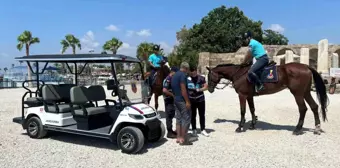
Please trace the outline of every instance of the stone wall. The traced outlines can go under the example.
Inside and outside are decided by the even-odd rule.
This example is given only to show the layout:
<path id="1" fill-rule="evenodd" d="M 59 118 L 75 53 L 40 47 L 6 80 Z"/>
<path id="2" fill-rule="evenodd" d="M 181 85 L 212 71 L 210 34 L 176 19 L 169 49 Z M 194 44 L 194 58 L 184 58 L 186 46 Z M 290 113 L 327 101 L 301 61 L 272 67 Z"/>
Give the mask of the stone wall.
<path id="1" fill-rule="evenodd" d="M 327 39 L 323 39 L 317 44 L 304 44 L 282 45 L 264 45 L 270 60 L 272 60 L 280 64 L 284 64 L 290 62 L 298 62 L 302 63 L 307 64 L 317 69 L 318 71 L 323 73 L 324 75 L 329 73 L 329 67 L 339 67 L 340 62 L 339 58 L 340 52 L 340 45 L 329 45 Z M 233 53 L 215 53 L 203 52 L 199 54 L 199 61 L 198 70 L 202 73 L 207 74 L 206 66 L 213 67 L 217 66 L 218 64 L 222 64 L 231 63 L 238 64 L 242 62 L 247 51 L 248 47 L 241 47 L 237 52 Z"/>

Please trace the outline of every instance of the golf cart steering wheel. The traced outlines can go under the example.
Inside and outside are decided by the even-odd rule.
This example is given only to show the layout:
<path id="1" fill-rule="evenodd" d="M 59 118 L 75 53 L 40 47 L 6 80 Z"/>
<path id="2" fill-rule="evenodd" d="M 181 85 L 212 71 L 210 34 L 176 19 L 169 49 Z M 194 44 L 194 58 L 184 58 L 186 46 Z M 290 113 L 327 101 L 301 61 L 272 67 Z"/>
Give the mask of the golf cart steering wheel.
<path id="1" fill-rule="evenodd" d="M 118 89 L 116 93 L 115 90 L 112 90 L 111 95 L 112 97 L 116 97 L 119 93 L 119 90 L 120 86 L 123 86 L 123 90 L 125 90 L 125 85 L 121 84 L 119 84 L 118 87 Z"/>

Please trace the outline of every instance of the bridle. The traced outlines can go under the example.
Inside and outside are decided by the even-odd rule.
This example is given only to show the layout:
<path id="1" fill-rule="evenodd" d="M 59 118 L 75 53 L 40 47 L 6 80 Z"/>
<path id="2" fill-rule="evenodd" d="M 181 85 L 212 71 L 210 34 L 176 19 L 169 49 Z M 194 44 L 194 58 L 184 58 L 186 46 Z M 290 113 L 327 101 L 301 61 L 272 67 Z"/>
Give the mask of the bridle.
<path id="1" fill-rule="evenodd" d="M 228 80 L 228 82 L 225 82 L 221 83 L 221 82 L 216 84 L 215 82 L 212 82 L 210 75 L 215 75 L 213 74 L 210 72 L 209 71 L 208 78 L 209 82 L 210 82 L 215 85 L 216 85 L 215 88 L 219 90 L 221 90 L 228 86 L 231 82 L 232 83 L 237 80 L 241 78 L 240 77 L 244 75 L 247 71 L 245 71 L 235 79 L 234 78 L 236 75 L 244 66 L 239 66 L 239 67 L 236 71 L 236 72 L 232 74 L 230 78 L 232 80 Z M 216 86 L 219 84 L 224 84 L 224 86 L 220 88 Z M 220 74 L 218 73 L 217 73 L 218 75 Z"/>

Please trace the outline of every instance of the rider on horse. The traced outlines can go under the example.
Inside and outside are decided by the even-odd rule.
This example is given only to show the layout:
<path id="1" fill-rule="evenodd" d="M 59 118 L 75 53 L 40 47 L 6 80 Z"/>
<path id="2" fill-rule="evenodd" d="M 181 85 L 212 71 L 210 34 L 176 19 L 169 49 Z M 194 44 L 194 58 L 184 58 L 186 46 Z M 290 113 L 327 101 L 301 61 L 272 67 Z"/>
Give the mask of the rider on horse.
<path id="1" fill-rule="evenodd" d="M 152 86 L 155 74 L 160 67 L 161 67 L 160 63 L 166 61 L 163 56 L 159 55 L 160 47 L 159 45 L 154 45 L 153 48 L 153 54 L 150 55 L 148 59 L 151 70 L 151 73 L 149 77 L 149 83 L 150 87 Z"/>
<path id="2" fill-rule="evenodd" d="M 263 83 L 262 82 L 258 76 L 257 73 L 260 71 L 268 64 L 269 60 L 265 49 L 261 43 L 256 40 L 252 38 L 252 36 L 251 32 L 247 32 L 246 34 L 245 32 L 245 36 L 246 44 L 247 42 L 249 48 L 245 58 L 244 63 L 246 63 L 254 58 L 256 59 L 256 61 L 252 66 L 248 72 L 248 77 L 251 81 L 256 83 L 256 92 L 258 92 L 264 89 Z"/>

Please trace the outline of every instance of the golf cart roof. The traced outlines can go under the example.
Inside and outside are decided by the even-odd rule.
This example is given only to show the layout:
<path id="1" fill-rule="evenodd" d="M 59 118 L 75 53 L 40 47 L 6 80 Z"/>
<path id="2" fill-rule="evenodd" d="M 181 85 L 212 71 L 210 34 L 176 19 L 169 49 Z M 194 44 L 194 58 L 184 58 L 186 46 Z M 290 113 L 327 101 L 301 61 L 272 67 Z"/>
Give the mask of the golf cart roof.
<path id="1" fill-rule="evenodd" d="M 47 55 L 33 55 L 18 57 L 14 58 L 19 61 L 38 62 L 78 62 L 89 63 L 93 62 L 98 63 L 121 62 L 139 62 L 141 61 L 137 58 L 129 56 L 127 56 L 119 54 L 51 54 Z"/>

